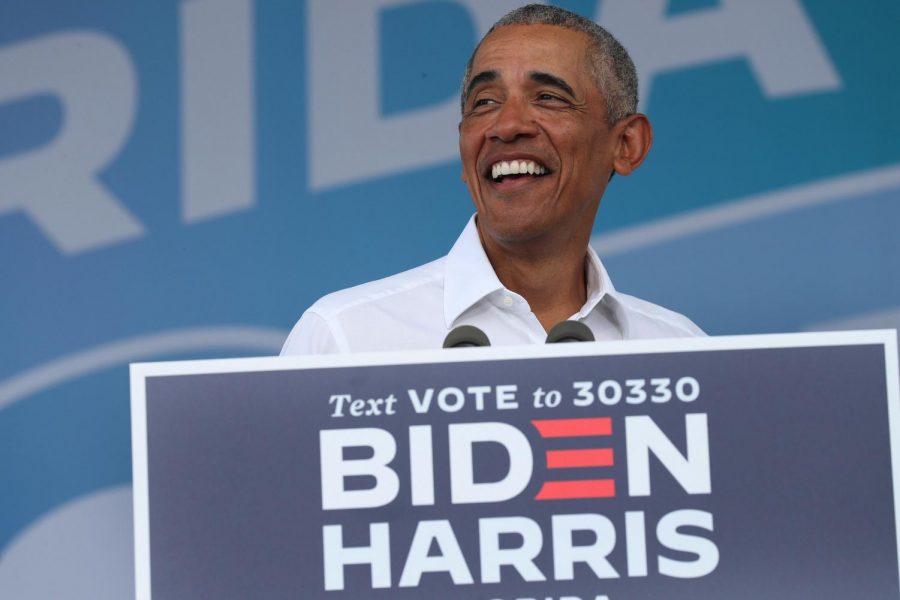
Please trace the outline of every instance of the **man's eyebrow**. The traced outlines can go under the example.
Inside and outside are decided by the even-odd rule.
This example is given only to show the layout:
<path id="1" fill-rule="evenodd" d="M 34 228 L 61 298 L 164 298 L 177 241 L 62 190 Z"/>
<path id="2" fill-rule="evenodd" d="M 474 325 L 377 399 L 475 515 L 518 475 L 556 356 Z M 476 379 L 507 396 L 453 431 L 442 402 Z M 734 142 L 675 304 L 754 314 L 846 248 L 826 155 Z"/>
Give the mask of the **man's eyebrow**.
<path id="1" fill-rule="evenodd" d="M 496 80 L 499 76 L 498 72 L 494 70 L 489 70 L 480 72 L 471 78 L 466 89 L 465 97 L 468 97 L 472 90 L 479 85 Z"/>
<path id="2" fill-rule="evenodd" d="M 549 73 L 532 71 L 529 74 L 530 79 L 535 82 L 555 87 L 565 92 L 570 96 L 575 97 L 575 94 L 571 86 L 562 79 Z"/>

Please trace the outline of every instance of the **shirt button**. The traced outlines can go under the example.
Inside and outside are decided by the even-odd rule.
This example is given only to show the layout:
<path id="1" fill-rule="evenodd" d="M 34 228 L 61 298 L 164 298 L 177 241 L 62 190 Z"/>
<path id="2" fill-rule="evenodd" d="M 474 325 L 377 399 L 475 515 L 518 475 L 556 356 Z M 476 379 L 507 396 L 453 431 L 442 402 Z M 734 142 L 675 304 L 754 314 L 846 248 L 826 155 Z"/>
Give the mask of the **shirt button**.
<path id="1" fill-rule="evenodd" d="M 504 306 L 508 307 L 512 307 L 514 303 L 514 301 L 513 297 L 509 295 L 505 295 L 503 298 L 503 302 Z"/>

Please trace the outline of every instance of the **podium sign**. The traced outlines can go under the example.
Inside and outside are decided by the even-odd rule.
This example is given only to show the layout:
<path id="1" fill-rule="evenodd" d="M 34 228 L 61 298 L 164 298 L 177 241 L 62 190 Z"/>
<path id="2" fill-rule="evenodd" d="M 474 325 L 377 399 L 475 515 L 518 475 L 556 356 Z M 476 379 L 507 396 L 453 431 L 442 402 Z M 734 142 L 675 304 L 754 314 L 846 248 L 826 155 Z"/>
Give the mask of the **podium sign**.
<path id="1" fill-rule="evenodd" d="M 552 347 L 481 348 L 386 354 L 199 361 L 132 365 L 132 389 L 137 591 L 139 599 L 254 598 L 281 599 L 641 599 L 694 600 L 698 598 L 759 599 L 833 598 L 900 599 L 896 497 L 898 477 L 898 364 L 895 332 L 879 331 L 559 345 Z"/>

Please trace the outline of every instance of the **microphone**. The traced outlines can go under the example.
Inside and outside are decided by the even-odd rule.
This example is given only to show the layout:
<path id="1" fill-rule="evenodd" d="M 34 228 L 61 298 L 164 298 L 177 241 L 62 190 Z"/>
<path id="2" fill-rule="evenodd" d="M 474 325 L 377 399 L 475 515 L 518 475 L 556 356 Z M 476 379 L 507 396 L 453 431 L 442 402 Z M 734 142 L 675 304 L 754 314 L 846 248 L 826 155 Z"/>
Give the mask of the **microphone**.
<path id="1" fill-rule="evenodd" d="M 479 328 L 469 325 L 461 325 L 450 331 L 443 341 L 443 348 L 478 347 L 490 346 L 490 342 L 486 334 Z"/>
<path id="2" fill-rule="evenodd" d="M 590 328 L 580 322 L 571 320 L 565 320 L 554 326 L 547 335 L 546 343 L 562 343 L 575 342 L 596 341 Z"/>

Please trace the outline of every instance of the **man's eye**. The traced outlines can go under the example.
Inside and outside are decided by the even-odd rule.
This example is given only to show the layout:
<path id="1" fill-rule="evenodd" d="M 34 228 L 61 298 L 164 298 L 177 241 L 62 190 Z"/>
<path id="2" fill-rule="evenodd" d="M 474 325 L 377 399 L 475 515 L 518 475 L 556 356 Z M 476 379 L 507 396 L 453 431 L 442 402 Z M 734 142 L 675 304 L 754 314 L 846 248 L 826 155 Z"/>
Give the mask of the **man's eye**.
<path id="1" fill-rule="evenodd" d="M 490 98 L 479 98 L 474 101 L 473 106 L 474 107 L 486 106 L 485 105 L 496 103 L 494 102 L 496 101 Z"/>
<path id="2" fill-rule="evenodd" d="M 538 97 L 539 100 L 544 101 L 562 101 L 561 97 L 548 93 L 541 93 Z"/>

